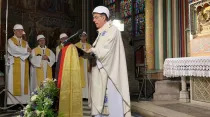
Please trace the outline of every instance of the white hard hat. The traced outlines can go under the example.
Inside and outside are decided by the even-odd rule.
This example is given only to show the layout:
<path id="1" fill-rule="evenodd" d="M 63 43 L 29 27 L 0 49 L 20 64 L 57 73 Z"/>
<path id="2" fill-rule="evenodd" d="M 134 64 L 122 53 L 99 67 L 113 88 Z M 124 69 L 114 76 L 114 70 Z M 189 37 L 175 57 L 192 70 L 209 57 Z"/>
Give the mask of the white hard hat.
<path id="1" fill-rule="evenodd" d="M 60 33 L 60 39 L 65 38 L 63 37 L 68 37 L 66 33 L 62 33 L 61 35 Z"/>
<path id="2" fill-rule="evenodd" d="M 108 8 L 104 6 L 97 6 L 93 11 L 92 13 L 101 13 L 99 14 L 104 13 L 105 13 L 109 19 L 110 15 L 110 13 Z"/>
<path id="3" fill-rule="evenodd" d="M 37 37 L 37 41 L 43 38 L 44 40 L 45 38 L 45 36 L 43 35 L 38 35 Z"/>
<path id="4" fill-rule="evenodd" d="M 23 26 L 20 24 L 15 24 L 13 28 L 14 30 L 19 29 L 23 29 Z"/>
<path id="5" fill-rule="evenodd" d="M 87 37 L 87 33 L 84 31 L 78 36 L 81 37 L 82 35 L 86 35 Z"/>
<path id="6" fill-rule="evenodd" d="M 83 34 L 87 35 L 87 34 L 84 30 L 83 33 L 80 35 L 84 35 Z"/>
<path id="7" fill-rule="evenodd" d="M 63 37 L 67 37 L 69 36 L 65 33 L 61 33 L 60 35 L 60 39 L 65 38 Z"/>

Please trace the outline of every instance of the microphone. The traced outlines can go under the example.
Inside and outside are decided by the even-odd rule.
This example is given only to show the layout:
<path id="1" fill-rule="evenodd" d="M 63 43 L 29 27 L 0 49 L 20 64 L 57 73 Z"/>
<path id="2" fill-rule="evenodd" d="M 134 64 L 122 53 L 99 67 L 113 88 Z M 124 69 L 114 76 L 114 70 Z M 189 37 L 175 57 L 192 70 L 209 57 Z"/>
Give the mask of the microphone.
<path id="1" fill-rule="evenodd" d="M 63 42 L 64 45 L 68 43 L 69 42 L 74 44 L 80 41 L 80 39 L 78 38 L 75 40 L 72 39 L 79 35 L 83 33 L 83 30 L 81 29 L 79 30 L 74 34 L 68 38 Z"/>

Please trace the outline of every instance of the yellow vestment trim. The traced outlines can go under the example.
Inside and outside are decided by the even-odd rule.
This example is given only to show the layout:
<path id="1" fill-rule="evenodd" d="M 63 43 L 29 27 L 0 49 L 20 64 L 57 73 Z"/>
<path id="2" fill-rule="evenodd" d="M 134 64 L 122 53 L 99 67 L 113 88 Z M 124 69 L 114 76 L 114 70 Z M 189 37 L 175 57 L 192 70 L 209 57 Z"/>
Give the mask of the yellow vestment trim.
<path id="1" fill-rule="evenodd" d="M 81 77 L 82 87 L 84 88 L 86 85 L 85 79 L 84 68 L 84 59 L 81 57 L 79 57 L 80 66 L 81 70 L 80 68 L 81 72 Z M 83 43 L 79 42 L 75 44 L 77 47 L 82 49 L 82 44 Z M 86 43 L 86 49 L 90 49 L 91 47 L 91 45 Z M 90 65 L 88 60 L 87 63 L 87 69 L 89 69 Z"/>
<path id="2" fill-rule="evenodd" d="M 13 72 L 13 95 L 16 96 L 20 96 L 21 94 L 21 62 L 22 60 L 18 57 L 14 57 Z M 27 59 L 25 61 L 25 69 L 24 84 L 24 94 L 28 94 L 28 90 L 29 74 L 29 63 Z M 23 40 L 22 41 L 21 45 L 20 44 L 17 40 L 16 38 L 12 37 L 11 39 L 15 45 L 19 46 L 23 45 L 21 46 L 24 48 L 26 48 L 27 42 Z"/>
<path id="3" fill-rule="evenodd" d="M 44 81 L 44 74 L 43 65 L 41 62 L 41 67 L 37 67 L 36 69 L 37 83 L 38 87 L 40 84 L 40 83 Z M 45 77 L 52 79 L 52 69 L 48 64 L 47 66 L 47 76 Z M 35 56 L 39 55 L 37 54 L 42 55 L 42 49 L 40 47 L 36 47 L 35 50 Z M 50 49 L 46 48 L 45 53 L 45 55 L 49 57 L 50 55 Z"/>
<path id="4" fill-rule="evenodd" d="M 64 115 L 64 117 L 83 117 L 82 98 L 81 77 L 80 79 L 80 68 L 78 54 L 77 50 L 73 45 L 69 45 L 66 51 L 65 56 L 63 62 L 63 69 L 59 69 L 62 70 L 62 77 L 60 91 L 59 110 L 59 114 Z"/>

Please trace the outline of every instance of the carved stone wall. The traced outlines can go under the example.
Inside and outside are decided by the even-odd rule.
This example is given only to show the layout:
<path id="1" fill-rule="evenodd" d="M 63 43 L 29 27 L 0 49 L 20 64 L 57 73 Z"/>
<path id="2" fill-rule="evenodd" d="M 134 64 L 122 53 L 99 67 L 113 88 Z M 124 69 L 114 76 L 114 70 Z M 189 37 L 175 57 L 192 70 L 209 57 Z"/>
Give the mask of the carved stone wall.
<path id="1" fill-rule="evenodd" d="M 190 55 L 191 57 L 200 56 L 210 56 L 210 35 L 205 35 L 207 36 L 201 36 L 197 37 L 190 41 Z"/>
<path id="2" fill-rule="evenodd" d="M 191 20 L 190 24 L 191 34 L 194 35 L 194 38 L 198 36 L 201 36 L 209 34 L 210 28 L 210 0 L 201 0 L 203 1 L 199 1 L 191 4 L 190 7 L 190 22 Z"/>
<path id="3" fill-rule="evenodd" d="M 203 1 L 199 1 L 190 4 L 190 27 L 192 36 L 190 42 L 190 56 L 209 56 L 210 54 L 210 0 L 201 0 Z"/>

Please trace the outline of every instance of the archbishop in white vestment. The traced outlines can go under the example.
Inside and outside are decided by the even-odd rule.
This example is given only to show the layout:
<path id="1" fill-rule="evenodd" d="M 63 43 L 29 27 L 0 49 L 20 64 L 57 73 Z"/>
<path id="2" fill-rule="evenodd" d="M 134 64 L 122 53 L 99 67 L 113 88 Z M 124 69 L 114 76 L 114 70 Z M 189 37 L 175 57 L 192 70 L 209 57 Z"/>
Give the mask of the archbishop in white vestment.
<path id="1" fill-rule="evenodd" d="M 112 117 L 131 117 L 130 108 L 130 99 L 128 79 L 127 68 L 123 43 L 120 31 L 109 21 L 109 9 L 103 6 L 99 6 L 94 9 L 93 14 L 93 20 L 96 25 L 98 29 L 98 36 L 93 45 L 91 49 L 86 52 L 93 53 L 96 57 L 96 61 L 97 65 L 92 67 L 91 90 L 91 105 L 92 115 L 95 117 L 101 117 L 105 116 Z"/>
<path id="2" fill-rule="evenodd" d="M 31 91 L 35 91 L 33 90 L 38 86 L 47 78 L 52 78 L 52 67 L 55 62 L 55 55 L 50 49 L 46 47 L 45 43 L 45 39 L 44 35 L 38 35 L 37 38 L 37 40 L 39 44 L 37 47 L 32 50 L 30 58 L 31 66 L 31 70 L 30 77 L 31 77 L 30 81 Z"/>
<path id="3" fill-rule="evenodd" d="M 23 26 L 20 24 L 16 24 L 13 29 L 14 29 L 14 36 L 9 39 L 8 42 L 8 51 L 9 55 L 8 56 L 8 60 L 7 64 L 9 65 L 8 80 L 8 91 L 12 94 L 11 96 L 8 92 L 7 103 L 8 104 L 18 104 L 22 103 L 23 104 L 27 104 L 27 102 L 29 99 L 30 94 L 29 87 L 29 65 L 28 58 L 30 54 L 31 50 L 28 44 L 29 43 L 22 39 L 23 31 Z M 16 98 L 16 99 L 13 97 L 14 95 Z"/>

